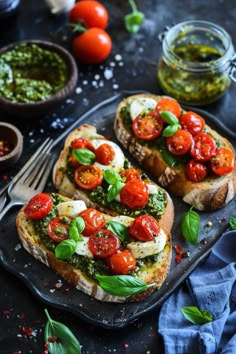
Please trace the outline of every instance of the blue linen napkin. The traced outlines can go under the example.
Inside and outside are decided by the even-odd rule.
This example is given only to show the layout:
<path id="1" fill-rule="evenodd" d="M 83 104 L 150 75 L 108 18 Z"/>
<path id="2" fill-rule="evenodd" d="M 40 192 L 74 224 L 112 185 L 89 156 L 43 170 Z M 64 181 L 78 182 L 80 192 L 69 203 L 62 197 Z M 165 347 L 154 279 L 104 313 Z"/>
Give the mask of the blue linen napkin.
<path id="1" fill-rule="evenodd" d="M 229 231 L 222 235 L 220 239 L 213 248 L 208 258 L 200 265 L 195 270 L 189 277 L 185 284 L 178 289 L 162 306 L 159 317 L 158 330 L 164 341 L 165 350 L 165 354 L 235 354 L 236 352 L 236 231 Z M 182 316 L 181 308 L 184 306 L 196 306 L 202 310 L 208 310 L 213 316 L 213 321 L 203 325 L 193 324 Z"/>

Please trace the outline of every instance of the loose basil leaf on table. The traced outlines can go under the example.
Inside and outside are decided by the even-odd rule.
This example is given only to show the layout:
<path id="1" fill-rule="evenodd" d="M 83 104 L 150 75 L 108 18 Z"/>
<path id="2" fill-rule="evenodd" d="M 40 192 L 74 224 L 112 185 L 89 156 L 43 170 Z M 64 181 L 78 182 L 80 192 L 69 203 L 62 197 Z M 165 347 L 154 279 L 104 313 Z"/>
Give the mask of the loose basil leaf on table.
<path id="1" fill-rule="evenodd" d="M 182 219 L 181 222 L 181 231 L 186 240 L 187 241 L 192 244 L 195 245 L 197 242 L 199 233 L 200 225 L 200 218 L 198 213 L 191 209 L 194 207 L 191 207 L 189 211 L 184 214 Z"/>
<path id="2" fill-rule="evenodd" d="M 231 216 L 229 220 L 230 228 L 232 230 L 236 230 L 236 218 L 232 216 Z"/>
<path id="3" fill-rule="evenodd" d="M 209 311 L 205 310 L 201 310 L 197 307 L 193 306 L 185 306 L 187 307 L 182 307 L 181 310 L 184 317 L 192 323 L 195 324 L 204 324 L 212 321 L 212 315 Z"/>

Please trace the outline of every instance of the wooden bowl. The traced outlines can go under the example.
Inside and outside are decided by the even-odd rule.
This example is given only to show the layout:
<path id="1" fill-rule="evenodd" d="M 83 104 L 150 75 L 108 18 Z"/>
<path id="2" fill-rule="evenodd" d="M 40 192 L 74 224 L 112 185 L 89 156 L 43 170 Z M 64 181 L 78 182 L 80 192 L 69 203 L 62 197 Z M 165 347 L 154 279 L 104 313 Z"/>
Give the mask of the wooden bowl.
<path id="1" fill-rule="evenodd" d="M 12 50 L 16 45 L 23 44 L 30 45 L 35 44 L 49 51 L 54 52 L 60 55 L 64 60 L 66 64 L 68 71 L 67 80 L 64 86 L 57 92 L 51 96 L 40 101 L 26 103 L 18 102 L 13 102 L 9 100 L 2 96 L 0 96 L 0 108 L 6 112 L 14 116 L 26 117 L 34 119 L 36 115 L 37 116 L 43 115 L 53 110 L 67 98 L 72 95 L 74 91 L 77 84 L 78 78 L 78 72 L 77 65 L 73 57 L 66 49 L 59 45 L 49 42 L 41 40 L 24 40 L 26 41 L 15 42 L 0 49 L 0 55 L 7 51 Z"/>
<path id="2" fill-rule="evenodd" d="M 23 148 L 23 137 L 20 131 L 14 125 L 4 122 L 0 122 L 0 144 L 5 143 L 10 147 L 10 151 L 2 156 L 0 156 L 0 170 L 4 170 L 15 164 L 18 159 L 20 158 Z"/>

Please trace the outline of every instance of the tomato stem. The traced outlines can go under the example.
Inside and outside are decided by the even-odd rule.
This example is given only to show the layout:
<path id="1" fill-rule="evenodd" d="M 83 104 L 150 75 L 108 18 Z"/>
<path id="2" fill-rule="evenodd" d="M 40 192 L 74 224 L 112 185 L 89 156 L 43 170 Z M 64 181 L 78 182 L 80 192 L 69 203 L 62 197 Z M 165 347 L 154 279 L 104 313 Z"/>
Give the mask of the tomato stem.
<path id="1" fill-rule="evenodd" d="M 79 24 L 68 23 L 67 25 L 71 27 L 72 27 L 73 32 L 85 33 L 87 30 L 87 28 Z"/>
<path id="2" fill-rule="evenodd" d="M 132 9 L 132 12 L 124 17 L 124 21 L 126 30 L 130 33 L 134 33 L 138 32 L 143 22 L 144 18 L 144 14 L 141 12 L 137 10 L 137 7 L 134 0 L 129 0 L 129 3 Z"/>
<path id="3" fill-rule="evenodd" d="M 131 7 L 132 11 L 133 12 L 137 12 L 137 7 L 134 1 L 135 0 L 129 0 L 129 3 Z"/>

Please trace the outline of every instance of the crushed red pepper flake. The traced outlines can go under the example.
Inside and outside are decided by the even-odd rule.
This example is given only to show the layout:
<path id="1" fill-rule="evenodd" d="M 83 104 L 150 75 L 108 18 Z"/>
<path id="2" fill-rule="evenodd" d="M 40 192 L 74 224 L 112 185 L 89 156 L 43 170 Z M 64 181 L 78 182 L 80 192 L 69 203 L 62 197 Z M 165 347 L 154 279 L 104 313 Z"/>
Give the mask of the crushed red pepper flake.
<path id="1" fill-rule="evenodd" d="M 8 310 L 4 310 L 1 312 L 5 315 L 11 314 L 10 313 L 10 311 Z"/>
<path id="2" fill-rule="evenodd" d="M 126 349 L 130 346 L 126 343 L 123 345 L 124 349 Z"/>
<path id="3" fill-rule="evenodd" d="M 27 336 L 31 336 L 33 333 L 33 329 L 31 327 L 27 327 L 23 326 L 21 330 L 21 333 L 27 335 Z"/>
<path id="4" fill-rule="evenodd" d="M 200 243 L 205 245 L 206 243 L 207 245 L 207 240 L 204 238 L 200 240 Z"/>
<path id="5" fill-rule="evenodd" d="M 225 222 L 227 219 L 228 218 L 224 217 L 221 219 L 221 222 Z"/>
<path id="6" fill-rule="evenodd" d="M 48 342 L 53 343 L 57 342 L 57 338 L 55 337 L 49 337 L 48 340 Z"/>

